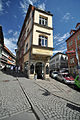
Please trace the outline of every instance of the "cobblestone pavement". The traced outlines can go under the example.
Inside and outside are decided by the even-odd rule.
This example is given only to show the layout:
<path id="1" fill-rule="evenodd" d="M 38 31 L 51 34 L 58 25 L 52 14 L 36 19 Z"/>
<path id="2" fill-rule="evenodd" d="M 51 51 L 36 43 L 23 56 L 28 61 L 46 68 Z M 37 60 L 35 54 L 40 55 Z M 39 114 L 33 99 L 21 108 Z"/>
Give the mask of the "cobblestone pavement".
<path id="1" fill-rule="evenodd" d="M 51 93 L 54 92 L 62 92 L 62 91 L 64 87 L 62 88 L 61 89 L 56 87 L 55 84 L 51 83 L 52 82 L 37 80 L 38 81 L 33 80 L 29 80 L 24 78 L 25 79 L 19 78 L 17 79 L 19 80 L 21 85 L 26 93 L 29 97 L 29 98 L 33 104 L 35 106 L 36 106 L 43 115 L 44 117 L 44 119 L 41 118 L 41 120 L 80 120 L 80 106 L 77 104 L 73 104 L 73 102 L 71 102 L 65 99 L 60 97 L 53 94 Z M 39 118 L 40 116 L 38 112 Z M 64 89 L 67 90 L 69 89 Z M 75 93 L 76 95 L 76 92 Z"/>
<path id="2" fill-rule="evenodd" d="M 16 78 L 12 76 L 4 74 L 1 73 L 1 70 L 0 73 L 0 119 L 2 120 L 3 118 L 10 117 L 15 114 L 25 111 L 27 111 L 31 112 L 31 108 L 25 96 L 22 91 Z"/>
<path id="3" fill-rule="evenodd" d="M 71 88 L 67 85 L 55 80 L 50 78 L 50 81 L 45 81 L 39 80 L 35 81 L 35 83 L 44 88 L 48 90 L 49 92 L 50 90 L 50 93 L 59 97 L 68 100 L 66 101 L 70 101 L 76 104 L 80 105 L 80 92 L 77 91 Z"/>

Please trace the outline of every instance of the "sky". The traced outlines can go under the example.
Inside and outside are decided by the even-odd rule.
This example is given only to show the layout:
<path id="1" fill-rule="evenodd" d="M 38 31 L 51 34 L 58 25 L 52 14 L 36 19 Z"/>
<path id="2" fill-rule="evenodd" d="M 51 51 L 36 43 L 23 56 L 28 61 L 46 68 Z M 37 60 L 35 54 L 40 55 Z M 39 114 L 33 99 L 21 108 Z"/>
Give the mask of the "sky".
<path id="1" fill-rule="evenodd" d="M 75 29 L 76 24 L 79 22 L 80 22 L 80 0 L 0 0 L 0 25 L 2 26 L 4 38 L 4 42 L 7 47 L 11 50 L 13 54 L 15 54 L 15 50 L 17 47 L 17 43 L 20 32 L 26 15 L 29 4 L 31 4 L 35 6 L 36 7 L 40 8 L 44 10 L 49 11 L 53 14 L 53 49 L 54 47 L 53 53 L 61 52 L 65 53 L 67 49 L 66 43 L 66 39 L 71 35 L 69 34 L 71 29 Z"/>

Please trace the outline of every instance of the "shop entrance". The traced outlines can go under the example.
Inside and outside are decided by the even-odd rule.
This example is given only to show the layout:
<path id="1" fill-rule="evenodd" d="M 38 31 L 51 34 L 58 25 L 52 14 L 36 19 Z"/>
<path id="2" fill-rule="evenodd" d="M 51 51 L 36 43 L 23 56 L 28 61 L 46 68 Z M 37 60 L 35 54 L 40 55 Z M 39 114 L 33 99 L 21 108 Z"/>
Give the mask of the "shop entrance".
<path id="1" fill-rule="evenodd" d="M 37 73 L 37 79 L 42 79 L 43 77 L 44 72 L 43 74 L 44 70 L 44 64 L 42 62 L 38 62 L 37 64 L 36 62 L 35 69 L 35 73 Z"/>

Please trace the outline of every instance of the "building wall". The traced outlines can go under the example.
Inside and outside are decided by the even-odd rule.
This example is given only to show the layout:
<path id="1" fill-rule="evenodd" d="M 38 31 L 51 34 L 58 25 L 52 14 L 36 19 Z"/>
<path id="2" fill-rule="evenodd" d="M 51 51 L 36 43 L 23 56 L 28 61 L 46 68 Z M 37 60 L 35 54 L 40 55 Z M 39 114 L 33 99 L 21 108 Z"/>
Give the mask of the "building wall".
<path id="1" fill-rule="evenodd" d="M 48 37 L 48 47 L 52 47 L 53 49 L 53 30 L 52 30 L 45 28 L 34 25 L 33 34 L 33 45 L 38 45 L 39 35 L 42 35 Z M 42 32 L 45 32 L 43 33 L 37 32 L 36 30 L 38 30 Z M 49 33 L 51 35 L 48 35 Z M 48 34 L 46 34 L 47 32 Z M 39 24 L 39 21 L 38 22 Z"/>
<path id="2" fill-rule="evenodd" d="M 38 62 L 44 63 L 44 69 L 45 77 L 47 78 L 49 77 L 49 73 L 46 74 L 46 70 L 47 64 L 49 67 L 49 59 L 51 55 L 52 57 L 53 53 L 53 36 L 52 19 L 52 15 L 47 15 L 47 13 L 42 11 L 43 10 L 39 10 L 39 11 L 35 8 L 36 9 L 32 9 L 34 8 L 33 6 L 29 8 L 26 16 L 27 16 L 24 22 L 20 36 L 18 42 L 18 47 L 19 53 L 17 54 L 21 54 L 19 56 L 19 64 L 22 66 L 22 70 L 25 71 L 26 74 L 28 74 L 29 78 L 34 78 L 36 63 L 40 63 Z M 48 39 L 48 43 L 47 47 L 46 45 L 42 46 L 40 44 L 40 47 L 38 43 L 39 37 L 39 35 L 42 35 L 47 37 Z M 39 24 L 39 15 L 43 16 L 44 17 L 48 18 L 48 26 L 43 25 L 43 26 Z M 31 65 L 34 65 L 34 72 L 31 73 Z M 28 47 L 26 51 L 26 46 L 28 43 Z"/>
<path id="3" fill-rule="evenodd" d="M 71 37 L 70 38 L 67 42 L 67 51 L 72 51 L 72 50 L 76 51 L 76 46 L 77 45 L 78 52 L 79 60 L 80 63 L 80 38 L 77 37 L 80 36 L 80 30 L 77 32 Z M 73 73 L 76 69 L 77 64 L 78 62 L 76 58 L 76 52 L 74 53 L 68 54 L 68 66 L 70 70 L 71 68 L 70 72 Z M 74 43 L 76 39 L 76 44 Z"/>
<path id="4" fill-rule="evenodd" d="M 66 55 L 62 54 L 59 53 L 59 54 L 54 55 L 52 59 L 50 61 L 50 69 L 53 70 L 60 69 L 68 67 L 67 66 L 68 57 Z M 61 55 L 62 57 L 64 59 L 61 59 Z"/>
<path id="5" fill-rule="evenodd" d="M 48 29 L 46 26 L 44 29 L 44 26 L 39 26 L 34 24 L 33 33 L 33 43 L 34 45 L 38 45 L 39 35 L 43 35 L 47 37 L 48 37 L 48 47 L 52 47 L 53 49 L 53 30 L 52 29 Z M 41 12 L 35 10 L 34 19 L 34 23 L 38 23 L 39 25 L 39 17 L 40 15 L 47 18 L 48 22 L 48 25 L 47 26 L 51 28 L 52 28 L 52 16 L 44 14 Z M 38 30 L 40 31 L 37 31 Z M 44 33 L 41 33 L 42 32 Z M 48 34 L 49 34 L 49 35 L 48 36 Z"/>
<path id="6" fill-rule="evenodd" d="M 52 28 L 52 16 L 50 15 L 45 14 L 36 10 L 35 9 L 34 21 L 35 23 L 39 23 L 39 15 L 44 16 L 42 17 L 48 18 L 48 26 Z"/>

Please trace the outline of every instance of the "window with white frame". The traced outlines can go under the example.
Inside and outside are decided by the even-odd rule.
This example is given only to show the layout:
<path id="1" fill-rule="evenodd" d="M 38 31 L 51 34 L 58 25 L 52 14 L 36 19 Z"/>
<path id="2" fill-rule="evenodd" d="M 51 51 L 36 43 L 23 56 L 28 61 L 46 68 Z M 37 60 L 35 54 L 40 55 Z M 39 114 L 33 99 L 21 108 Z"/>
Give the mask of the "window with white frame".
<path id="1" fill-rule="evenodd" d="M 45 36 L 39 35 L 39 44 L 40 46 L 44 46 L 47 47 L 48 38 Z"/>
<path id="2" fill-rule="evenodd" d="M 46 26 L 48 25 L 48 19 L 44 17 L 40 16 L 39 17 L 39 24 Z"/>

